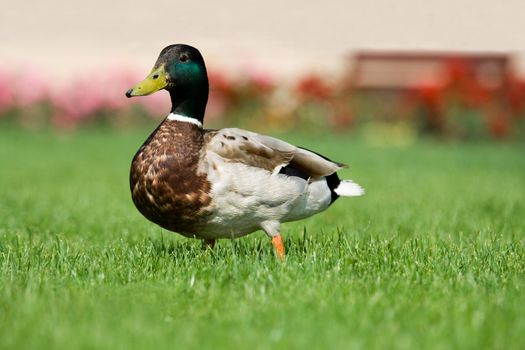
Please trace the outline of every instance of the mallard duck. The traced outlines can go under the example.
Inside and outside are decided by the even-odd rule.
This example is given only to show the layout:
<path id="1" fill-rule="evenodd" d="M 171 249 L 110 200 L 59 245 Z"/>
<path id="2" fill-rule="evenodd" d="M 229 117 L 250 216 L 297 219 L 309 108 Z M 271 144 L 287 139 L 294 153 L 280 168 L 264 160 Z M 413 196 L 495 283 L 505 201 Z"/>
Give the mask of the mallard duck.
<path id="1" fill-rule="evenodd" d="M 213 247 L 216 239 L 240 237 L 261 229 L 270 237 L 278 258 L 283 259 L 285 255 L 281 234 L 281 223 L 303 219 L 325 210 L 340 196 L 358 196 L 364 193 L 362 188 L 350 180 L 340 180 L 336 172 L 345 166 L 309 150 L 275 138 L 236 128 L 209 130 L 202 128 L 209 89 L 207 73 L 203 58 L 197 49 L 188 45 L 178 44 L 168 46 L 162 50 L 150 74 L 142 81 L 126 92 L 126 97 L 145 96 L 165 88 L 169 92 L 172 104 L 171 112 L 145 141 L 132 160 L 130 176 L 130 185 L 133 202 L 138 210 L 148 219 L 166 229 L 190 237 L 202 239 L 204 244 Z"/>

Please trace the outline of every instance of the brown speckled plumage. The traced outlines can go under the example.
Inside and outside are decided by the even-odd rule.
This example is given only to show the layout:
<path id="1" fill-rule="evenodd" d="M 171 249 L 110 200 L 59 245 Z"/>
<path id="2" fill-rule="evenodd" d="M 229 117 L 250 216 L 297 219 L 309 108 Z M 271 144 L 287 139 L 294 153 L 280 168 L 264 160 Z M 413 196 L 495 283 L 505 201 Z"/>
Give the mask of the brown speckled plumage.
<path id="1" fill-rule="evenodd" d="M 196 230 L 206 222 L 206 218 L 209 214 L 208 208 L 211 201 L 209 194 L 210 186 L 205 174 L 198 174 L 198 164 L 203 155 L 203 130 L 190 123 L 164 121 L 150 136 L 136 154 L 131 165 L 130 184 L 133 201 L 140 212 L 151 221 L 169 230 L 175 231 L 189 237 L 198 236 Z"/>

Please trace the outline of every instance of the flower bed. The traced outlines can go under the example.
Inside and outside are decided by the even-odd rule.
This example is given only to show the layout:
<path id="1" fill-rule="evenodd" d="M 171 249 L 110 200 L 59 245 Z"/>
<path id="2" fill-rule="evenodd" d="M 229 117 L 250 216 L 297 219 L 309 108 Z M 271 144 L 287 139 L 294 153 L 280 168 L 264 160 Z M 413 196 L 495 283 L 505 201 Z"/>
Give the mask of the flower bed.
<path id="1" fill-rule="evenodd" d="M 258 72 L 249 72 L 235 79 L 218 70 L 211 70 L 209 74 L 211 88 L 206 119 L 211 126 L 233 125 L 258 129 L 277 129 L 285 131 L 291 129 L 344 131 L 377 122 L 391 124 L 403 123 L 416 132 L 456 138 L 491 137 L 499 138 L 523 135 L 525 108 L 525 80 L 510 73 L 501 88 L 493 89 L 481 85 L 468 74 L 468 67 L 460 62 L 452 62 L 444 72 L 443 84 L 420 84 L 416 88 L 390 96 L 383 94 L 368 94 L 356 89 L 347 74 L 336 80 L 312 73 L 307 74 L 292 82 L 279 82 L 269 75 Z M 30 128 L 55 128 L 63 130 L 74 130 L 85 126 L 104 125 L 116 128 L 127 128 L 143 123 L 151 118 L 160 119 L 169 112 L 169 99 L 165 91 L 147 97 L 128 100 L 123 93 L 142 78 L 142 74 L 130 69 L 114 69 L 100 70 L 96 73 L 76 77 L 64 84 L 54 85 L 35 70 L 27 69 L 23 71 L 0 72 L 0 121 Z"/>

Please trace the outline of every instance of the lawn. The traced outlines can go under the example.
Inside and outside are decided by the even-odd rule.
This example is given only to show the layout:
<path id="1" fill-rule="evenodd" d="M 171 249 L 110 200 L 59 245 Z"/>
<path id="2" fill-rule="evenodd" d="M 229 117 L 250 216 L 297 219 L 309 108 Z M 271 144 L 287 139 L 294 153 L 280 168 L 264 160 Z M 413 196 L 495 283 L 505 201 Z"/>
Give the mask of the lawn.
<path id="1" fill-rule="evenodd" d="M 85 131 L 70 136 L 3 130 L 0 134 L 0 349 L 142 349 L 146 348 L 233 349 L 371 349 L 375 348 L 414 349 L 524 349 L 525 341 L 525 145 L 517 143 L 440 143 L 426 140 L 404 148 L 375 147 L 351 136 L 316 136 L 286 135 L 287 139 L 352 165 L 341 174 L 363 185 L 367 191 L 365 197 L 340 199 L 326 212 L 307 220 L 284 225 L 283 235 L 288 256 L 283 264 L 275 259 L 268 239 L 261 231 L 241 239 L 220 241 L 214 250 L 203 251 L 199 241 L 182 238 L 147 221 L 133 208 L 128 189 L 129 161 L 148 132 L 115 133 L 107 131 Z"/>

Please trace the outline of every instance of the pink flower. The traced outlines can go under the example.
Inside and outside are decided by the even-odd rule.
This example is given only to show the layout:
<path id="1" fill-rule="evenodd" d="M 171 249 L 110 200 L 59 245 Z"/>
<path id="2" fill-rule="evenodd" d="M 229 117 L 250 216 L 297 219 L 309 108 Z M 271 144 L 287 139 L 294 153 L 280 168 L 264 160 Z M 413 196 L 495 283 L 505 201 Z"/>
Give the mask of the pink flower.
<path id="1" fill-rule="evenodd" d="M 139 97 L 135 98 L 137 104 L 143 107 L 149 115 L 151 117 L 155 119 L 156 118 L 167 116 L 170 110 L 171 104 L 169 93 L 163 90 L 150 95 L 143 97 Z"/>
<path id="2" fill-rule="evenodd" d="M 262 93 L 267 93 L 274 89 L 275 85 L 276 85 L 273 76 L 268 73 L 258 70 L 251 68 L 246 74 L 247 80 L 252 87 L 256 90 Z"/>
<path id="3" fill-rule="evenodd" d="M 6 73 L 2 72 L 0 72 L 0 112 L 4 110 L 8 109 L 13 105 L 14 101 L 13 93 L 10 86 L 10 80 Z"/>
<path id="4" fill-rule="evenodd" d="M 104 105 L 105 101 L 104 86 L 98 82 L 96 77 L 84 78 L 75 80 L 63 88 L 55 91 L 51 96 L 51 101 L 56 110 L 54 119 L 67 120 L 73 124 L 89 119 L 92 115 Z"/>
<path id="5" fill-rule="evenodd" d="M 11 83 L 14 95 L 15 104 L 21 107 L 26 107 L 46 100 L 49 96 L 50 89 L 46 80 L 39 70 L 32 68 L 26 68 L 20 69 L 11 76 Z"/>

